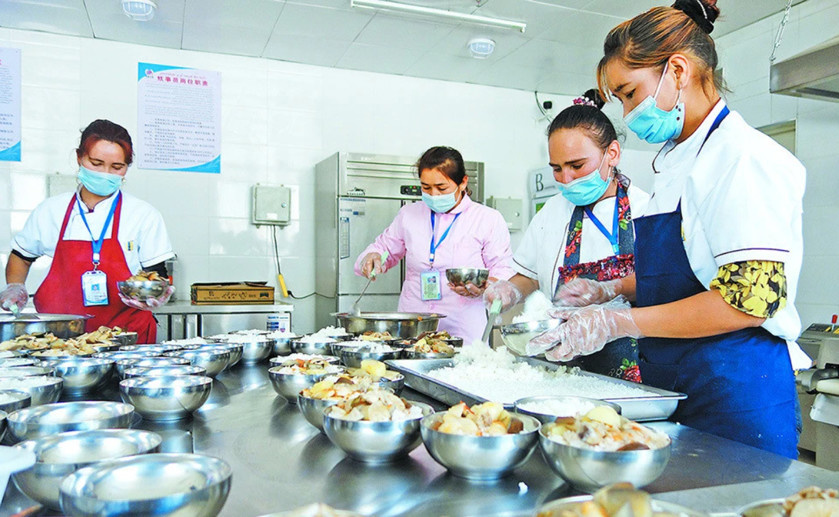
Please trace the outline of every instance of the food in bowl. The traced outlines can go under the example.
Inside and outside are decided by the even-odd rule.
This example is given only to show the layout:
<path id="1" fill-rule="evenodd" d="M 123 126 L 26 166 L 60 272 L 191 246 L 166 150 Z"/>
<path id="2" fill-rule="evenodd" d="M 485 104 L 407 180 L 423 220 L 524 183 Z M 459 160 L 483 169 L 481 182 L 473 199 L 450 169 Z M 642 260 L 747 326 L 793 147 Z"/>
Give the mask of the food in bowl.
<path id="1" fill-rule="evenodd" d="M 597 406 L 581 416 L 567 417 L 559 417 L 554 423 L 546 424 L 544 432 L 548 439 L 569 446 L 600 451 L 624 451 L 658 449 L 666 447 L 670 444 L 670 436 L 639 424 L 620 415 L 610 406 Z"/>
<path id="2" fill-rule="evenodd" d="M 341 367 L 333 364 L 327 360 L 322 358 L 313 358 L 308 360 L 302 359 L 284 361 L 276 372 L 283 375 L 290 374 L 295 374 L 314 375 L 336 373 L 341 372 Z"/>
<path id="3" fill-rule="evenodd" d="M 496 436 L 520 433 L 523 429 L 523 424 L 520 419 L 505 410 L 501 404 L 491 401 L 469 407 L 463 402 L 449 408 L 441 420 L 431 427 L 436 431 L 451 434 L 474 436 Z"/>
<path id="4" fill-rule="evenodd" d="M 353 393 L 345 400 L 325 410 L 325 414 L 333 418 L 351 421 L 370 421 L 374 422 L 395 421 L 400 421 L 412 419 L 419 419 L 424 416 L 423 408 L 393 394 L 390 390 L 376 389 Z"/>
<path id="5" fill-rule="evenodd" d="M 37 351 L 31 355 L 49 356 L 62 355 L 86 355 L 95 353 L 96 351 L 91 345 L 86 342 L 78 340 L 78 338 L 68 339 L 63 339 L 57 338 L 53 333 L 39 333 L 37 334 L 25 334 L 12 339 L 0 343 L 0 350 L 22 350 Z"/>
<path id="6" fill-rule="evenodd" d="M 362 378 L 368 378 L 373 382 L 378 382 L 383 378 L 389 380 L 394 380 L 401 376 L 400 373 L 387 369 L 385 363 L 375 360 L 369 359 L 361 360 L 360 368 L 350 368 L 346 371 L 351 377 Z"/>
<path id="7" fill-rule="evenodd" d="M 425 337 L 420 339 L 405 350 L 413 352 L 426 354 L 431 353 L 448 354 L 450 355 L 455 353 L 455 348 L 442 340 L 433 340 Z"/>
<path id="8" fill-rule="evenodd" d="M 622 482 L 609 485 L 599 489 L 591 497 L 584 496 L 555 501 L 547 504 L 536 513 L 536 517 L 610 517 L 639 516 L 674 517 L 679 514 L 666 511 L 646 492 L 635 489 L 631 483 Z"/>
<path id="9" fill-rule="evenodd" d="M 111 340 L 127 332 L 119 326 L 110 327 L 104 326 L 100 326 L 98 329 L 92 332 L 82 334 L 73 339 L 78 341 L 85 342 L 92 345 L 97 344 L 108 345 L 112 344 Z"/>
<path id="10" fill-rule="evenodd" d="M 358 336 L 360 340 L 369 341 L 386 341 L 394 339 L 390 332 L 386 331 L 381 332 L 375 331 L 366 331 L 359 336 Z"/>
<path id="11" fill-rule="evenodd" d="M 372 384 L 371 382 L 344 374 L 331 375 L 316 383 L 312 386 L 301 391 L 303 397 L 321 400 L 345 400 L 353 393 L 362 390 L 368 389 Z"/>
<path id="12" fill-rule="evenodd" d="M 784 499 L 776 499 L 754 503 L 747 506 L 738 511 L 741 517 L 813 517 L 820 516 L 833 517 L 839 515 L 839 493 L 834 489 L 822 489 L 814 485 L 803 489 Z"/>

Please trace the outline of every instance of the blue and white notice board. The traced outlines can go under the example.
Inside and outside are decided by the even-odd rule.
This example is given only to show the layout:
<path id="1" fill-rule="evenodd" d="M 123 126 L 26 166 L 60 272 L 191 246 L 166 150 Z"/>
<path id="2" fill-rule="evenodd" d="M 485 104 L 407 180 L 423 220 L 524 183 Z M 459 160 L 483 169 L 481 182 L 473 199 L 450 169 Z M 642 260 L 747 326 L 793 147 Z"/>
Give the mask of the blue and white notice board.
<path id="1" fill-rule="evenodd" d="M 221 73 L 188 68 L 139 62 L 138 67 L 138 135 L 136 147 L 137 167 L 151 169 L 211 173 L 220 173 L 221 133 Z"/>
<path id="2" fill-rule="evenodd" d="M 21 50 L 16 48 L 0 48 L 0 161 L 21 161 Z"/>

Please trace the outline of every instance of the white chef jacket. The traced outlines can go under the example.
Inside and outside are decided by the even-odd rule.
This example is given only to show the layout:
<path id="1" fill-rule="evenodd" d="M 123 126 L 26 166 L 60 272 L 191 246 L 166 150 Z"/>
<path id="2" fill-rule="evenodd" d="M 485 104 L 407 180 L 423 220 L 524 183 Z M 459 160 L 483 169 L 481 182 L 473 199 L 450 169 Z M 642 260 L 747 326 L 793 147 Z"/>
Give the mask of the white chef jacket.
<path id="1" fill-rule="evenodd" d="M 558 280 L 558 268 L 563 266 L 564 254 L 569 226 L 575 205 L 559 193 L 549 200 L 532 219 L 513 257 L 513 267 L 519 274 L 538 281 L 540 290 L 552 299 Z M 611 243 L 598 229 L 588 216 L 584 213 L 582 236 L 580 250 L 580 263 L 594 262 L 614 255 Z M 595 216 L 610 232 L 616 206 L 615 197 L 610 197 L 597 202 L 592 210 Z M 626 192 L 630 202 L 630 212 L 633 218 L 637 218 L 644 210 L 649 199 L 649 194 L 631 184 Z"/>
<path id="2" fill-rule="evenodd" d="M 787 305 L 761 325 L 769 332 L 788 341 L 794 366 L 801 350 L 794 342 L 801 330 L 800 318 L 794 306 L 803 253 L 802 222 L 802 204 L 805 187 L 805 168 L 793 155 L 769 137 L 748 125 L 737 112 L 731 111 L 702 146 L 711 125 L 726 104 L 720 100 L 696 131 L 678 146 L 671 141 L 666 143 L 652 164 L 655 171 L 654 193 L 647 208 L 647 215 L 673 212 L 681 200 L 683 241 L 689 262 L 698 280 L 708 289 L 721 265 L 752 260 L 783 262 L 787 284 Z"/>
<path id="3" fill-rule="evenodd" d="M 128 268 L 134 275 L 145 267 L 155 265 L 175 256 L 161 213 L 146 202 L 123 192 L 119 233 L 118 240 L 125 256 Z M 22 230 L 12 239 L 11 247 L 25 257 L 32 258 L 43 256 L 54 256 L 59 234 L 65 213 L 71 198 L 77 197 L 79 193 L 64 193 L 49 198 L 38 205 L 29 216 Z M 76 207 L 72 210 L 64 236 L 65 240 L 91 241 L 91 232 L 98 239 L 111 207 L 116 198 L 116 193 L 97 204 L 92 212 L 84 212 L 90 228 L 89 232 Z M 113 221 L 106 233 L 106 239 L 111 236 Z M 82 201 L 81 208 L 88 210 Z"/>

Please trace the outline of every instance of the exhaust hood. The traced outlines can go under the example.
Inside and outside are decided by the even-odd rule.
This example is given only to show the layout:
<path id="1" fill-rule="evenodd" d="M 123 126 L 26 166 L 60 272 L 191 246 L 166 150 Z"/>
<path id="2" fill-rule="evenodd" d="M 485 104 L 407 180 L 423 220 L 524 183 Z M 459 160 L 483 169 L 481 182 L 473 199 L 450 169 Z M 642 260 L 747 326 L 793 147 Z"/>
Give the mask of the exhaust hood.
<path id="1" fill-rule="evenodd" d="M 771 65 L 770 70 L 770 92 L 779 94 L 839 102 L 839 36 L 793 57 Z"/>

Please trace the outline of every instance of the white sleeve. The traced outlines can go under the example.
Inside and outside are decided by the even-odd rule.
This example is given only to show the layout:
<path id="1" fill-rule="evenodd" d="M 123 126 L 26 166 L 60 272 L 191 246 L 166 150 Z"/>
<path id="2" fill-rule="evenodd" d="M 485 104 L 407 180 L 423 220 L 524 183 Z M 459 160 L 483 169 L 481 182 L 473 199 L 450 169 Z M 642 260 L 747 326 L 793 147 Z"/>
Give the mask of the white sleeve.
<path id="1" fill-rule="evenodd" d="M 534 217 L 528 226 L 520 243 L 513 256 L 512 265 L 513 269 L 519 274 L 528 278 L 538 281 L 537 264 L 539 253 L 541 237 L 544 231 L 544 220 L 545 208 L 543 207 Z"/>
<path id="2" fill-rule="evenodd" d="M 12 238 L 11 248 L 27 258 L 37 258 L 46 254 L 50 251 L 55 249 L 57 238 L 62 220 L 53 220 L 52 213 L 45 202 L 37 206 L 30 214 L 26 221 L 22 230 Z M 45 242 L 56 236 L 53 242 Z"/>
<path id="3" fill-rule="evenodd" d="M 162 216 L 157 210 L 151 209 L 137 238 L 138 246 L 138 257 L 143 268 L 157 264 L 173 257 L 174 253 L 172 247 Z"/>
<path id="4" fill-rule="evenodd" d="M 758 153 L 759 148 L 739 155 L 731 164 L 722 164 L 715 185 L 704 200 L 699 200 L 698 213 L 717 266 L 750 260 L 762 260 L 787 262 L 790 253 L 797 253 L 795 236 L 801 219 L 805 174 L 803 166 L 790 155 L 786 156 L 772 149 L 763 148 L 766 153 Z"/>

